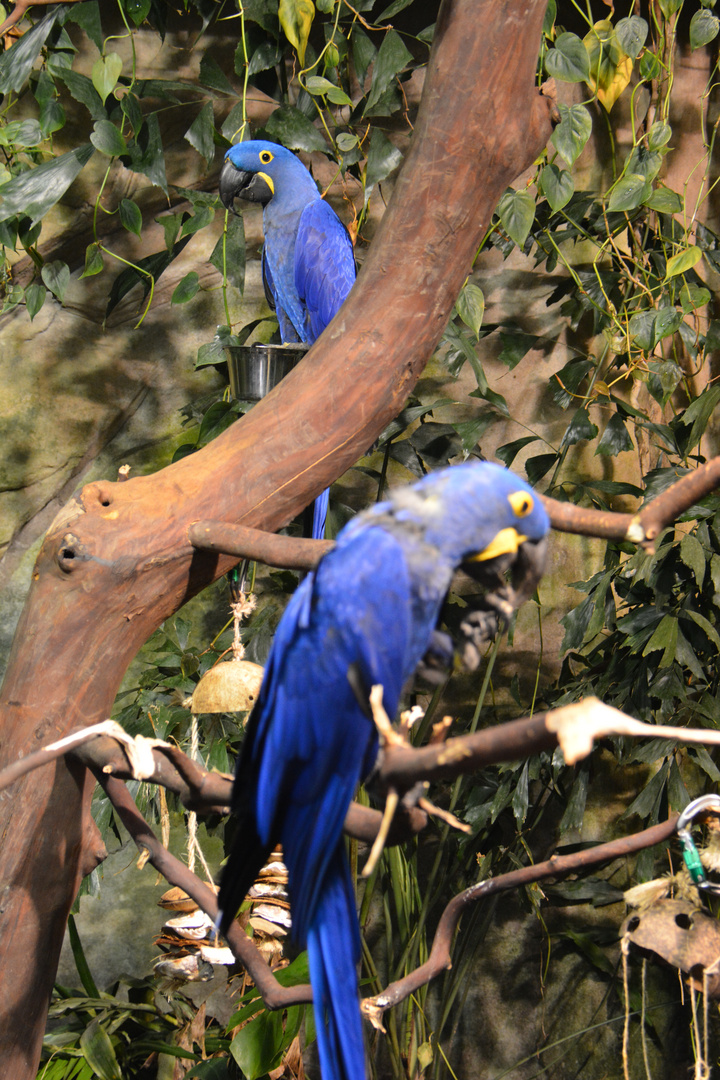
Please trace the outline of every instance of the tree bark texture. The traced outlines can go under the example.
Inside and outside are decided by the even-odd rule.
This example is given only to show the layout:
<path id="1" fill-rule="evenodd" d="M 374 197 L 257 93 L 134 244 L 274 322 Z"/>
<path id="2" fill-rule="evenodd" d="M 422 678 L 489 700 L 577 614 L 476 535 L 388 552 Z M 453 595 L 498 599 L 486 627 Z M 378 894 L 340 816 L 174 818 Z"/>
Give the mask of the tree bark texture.
<path id="1" fill-rule="evenodd" d="M 533 79 L 546 0 L 497 4 L 490 0 L 449 0 L 442 8 L 413 141 L 390 204 L 354 290 L 342 310 L 301 364 L 261 403 L 205 449 L 151 476 L 88 484 L 53 522 L 38 556 L 29 597 L 18 628 L 0 701 L 2 721 L 0 765 L 108 714 L 127 665 L 152 632 L 194 594 L 230 568 L 237 559 L 192 548 L 187 530 L 194 521 L 217 518 L 274 532 L 362 455 L 402 406 L 441 335 L 497 201 L 508 184 L 536 158 L 550 134 L 551 103 L 537 93 Z M 66 918 L 82 876 L 103 857 L 102 844 L 88 813 L 93 780 L 83 768 L 60 759 L 2 794 L 0 805 L 0 1054 L 5 1075 L 21 1080 L 34 1076 Z"/>

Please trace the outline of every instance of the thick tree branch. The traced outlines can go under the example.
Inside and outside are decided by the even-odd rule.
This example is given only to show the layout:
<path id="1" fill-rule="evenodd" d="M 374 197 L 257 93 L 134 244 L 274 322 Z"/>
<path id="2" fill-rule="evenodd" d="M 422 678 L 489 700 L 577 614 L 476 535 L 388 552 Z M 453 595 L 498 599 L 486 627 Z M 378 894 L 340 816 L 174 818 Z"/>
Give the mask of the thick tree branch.
<path id="1" fill-rule="evenodd" d="M 662 493 L 651 500 L 636 514 L 600 511 L 541 496 L 553 527 L 559 531 L 610 539 L 632 541 L 652 553 L 654 541 L 663 529 L 676 521 L 695 504 L 720 486 L 720 457 L 716 457 L 704 465 L 683 476 Z M 195 548 L 257 560 L 271 566 L 290 569 L 311 570 L 334 545 L 332 541 L 319 541 L 272 534 L 260 530 L 218 521 L 205 521 L 192 524 L 188 531 L 188 539 Z"/>

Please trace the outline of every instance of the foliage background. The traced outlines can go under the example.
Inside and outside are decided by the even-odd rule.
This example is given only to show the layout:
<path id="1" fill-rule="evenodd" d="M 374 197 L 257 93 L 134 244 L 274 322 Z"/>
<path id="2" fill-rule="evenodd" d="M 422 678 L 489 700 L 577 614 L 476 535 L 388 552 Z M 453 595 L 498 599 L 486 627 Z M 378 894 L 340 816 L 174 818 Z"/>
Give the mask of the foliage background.
<path id="1" fill-rule="evenodd" d="M 57 505 L 81 482 L 126 463 L 148 472 L 209 441 L 248 407 L 227 394 L 224 343 L 272 339 L 275 324 L 263 298 L 257 264 L 261 233 L 257 210 L 228 218 L 215 195 L 222 153 L 235 139 L 262 134 L 300 152 L 354 234 L 361 263 L 411 135 L 437 12 L 436 3 L 254 0 L 237 8 L 215 0 L 121 0 L 110 6 L 85 1 L 31 10 L 0 55 L 0 242 L 3 252 L 3 431 L 4 596 L 11 612 L 22 601 L 34 545 Z M 711 4 L 665 0 L 625 10 L 550 0 L 540 51 L 538 82 L 555 79 L 560 121 L 543 157 L 502 198 L 439 350 L 402 415 L 332 492 L 331 532 L 388 487 L 471 454 L 498 458 L 556 497 L 626 510 L 717 451 L 717 212 L 715 44 L 720 24 Z M 429 717 L 452 711 L 459 732 L 593 692 L 643 719 L 719 725 L 717 596 L 720 591 L 720 503 L 711 499 L 662 537 L 652 558 L 622 546 L 556 536 L 550 573 L 511 631 L 509 648 L 496 642 L 478 676 L 456 674 L 436 695 L 417 689 Z M 618 944 L 623 888 L 666 869 L 665 854 L 647 851 L 636 861 L 477 909 L 460 928 L 452 971 L 388 1017 L 388 1035 L 370 1040 L 377 1076 L 620 1076 L 618 1050 L 624 1015 Z M 656 821 L 720 779 L 711 755 L 659 741 L 644 746 L 606 743 L 587 764 L 569 771 L 557 755 L 492 769 L 434 794 L 474 827 L 470 839 L 433 825 L 413 846 L 389 851 L 359 899 L 365 935 L 364 993 L 377 990 L 424 959 L 434 924 L 448 897 L 483 875 Z M 41 1076 L 154 1076 L 259 1077 L 278 1066 L 300 1017 L 274 1018 L 246 1001 L 241 1031 L 225 1012 L 200 1023 L 190 987 L 161 989 L 151 976 L 98 987 L 73 935 L 79 991 L 59 987 Z M 128 674 L 115 715 L 129 730 L 189 741 L 189 714 L 181 702 L 230 641 L 223 584 L 154 634 Z M 689 1015 L 671 978 L 648 973 L 642 1023 L 639 968 L 632 968 L 630 989 L 632 1074 L 674 1075 L 696 1055 Z M 257 569 L 258 608 L 243 631 L 249 656 L 262 662 L 296 576 Z M 203 717 L 201 754 L 210 765 L 227 770 L 242 735 L 237 716 Z M 225 823 L 210 822 L 205 840 L 219 859 Z M 140 790 L 143 811 L 162 818 L 158 794 Z M 122 836 L 107 806 L 97 801 L 98 821 Z M 93 924 L 93 899 L 83 899 L 78 926 Z M 447 617 L 462 607 L 461 585 Z"/>

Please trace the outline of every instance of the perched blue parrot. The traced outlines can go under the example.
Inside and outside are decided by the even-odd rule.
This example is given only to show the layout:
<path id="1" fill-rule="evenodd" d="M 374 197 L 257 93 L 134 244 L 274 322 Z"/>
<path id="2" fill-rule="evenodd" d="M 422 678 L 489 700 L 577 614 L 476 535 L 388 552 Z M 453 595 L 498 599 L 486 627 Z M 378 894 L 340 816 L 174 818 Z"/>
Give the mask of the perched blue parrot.
<path id="1" fill-rule="evenodd" d="M 239 818 L 235 841 L 220 885 L 218 927 L 226 931 L 271 849 L 280 841 L 288 869 L 293 941 L 307 947 L 315 1007 L 320 1064 L 323 1080 L 364 1080 L 366 1074 L 357 978 L 360 942 L 354 892 L 346 860 L 342 833 L 344 820 L 358 782 L 374 768 L 379 738 L 369 714 L 367 696 L 372 685 L 383 684 L 385 710 L 394 717 L 405 685 L 428 651 L 453 654 L 435 628 L 455 570 L 461 566 L 491 590 L 474 611 L 471 603 L 460 633 L 471 652 L 533 589 L 541 574 L 549 522 L 541 502 L 517 476 L 494 464 L 476 462 L 455 466 L 429 475 L 354 518 L 338 536 L 336 546 L 303 581 L 289 602 L 273 642 L 258 701 L 250 718 L 235 777 L 232 806 Z M 513 566 L 513 584 L 507 583 L 502 571 Z"/>
<path id="2" fill-rule="evenodd" d="M 262 258 L 263 279 L 268 302 L 276 310 L 282 343 L 314 343 L 338 311 L 355 281 L 356 273 L 352 242 L 347 230 L 329 204 L 322 198 L 310 173 L 298 158 L 283 146 L 262 140 L 238 143 L 227 152 L 219 181 L 219 195 L 226 208 L 233 211 L 236 197 L 262 204 L 265 241 Z M 327 490 L 315 500 L 312 533 L 313 538 L 323 538 L 328 506 L 328 494 Z"/>

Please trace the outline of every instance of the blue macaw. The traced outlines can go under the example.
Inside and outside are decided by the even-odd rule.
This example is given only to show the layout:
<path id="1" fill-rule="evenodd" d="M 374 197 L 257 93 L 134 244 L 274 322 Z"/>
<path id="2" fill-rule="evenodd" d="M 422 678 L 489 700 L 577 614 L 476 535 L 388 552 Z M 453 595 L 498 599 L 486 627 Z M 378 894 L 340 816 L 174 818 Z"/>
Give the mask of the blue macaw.
<path id="1" fill-rule="evenodd" d="M 384 708 L 394 717 L 404 688 L 429 648 L 437 650 L 436 624 L 454 573 L 460 565 L 492 589 L 478 613 L 485 631 L 488 617 L 506 616 L 534 587 L 541 573 L 549 521 L 541 502 L 524 482 L 496 464 L 474 462 L 451 467 L 427 476 L 356 517 L 340 533 L 335 547 L 296 590 L 277 628 L 257 704 L 249 720 L 233 787 L 233 807 L 239 818 L 236 837 L 220 886 L 218 926 L 226 931 L 269 852 L 280 841 L 288 869 L 293 941 L 308 950 L 322 1080 L 365 1080 L 365 1062 L 356 970 L 361 951 L 354 893 L 342 840 L 343 822 L 358 782 L 373 769 L 379 740 L 366 703 L 371 686 L 382 683 Z M 500 573 L 511 565 L 524 588 L 516 591 Z M 477 647 L 479 624 L 468 617 L 465 633 Z"/>
<path id="2" fill-rule="evenodd" d="M 233 210 L 236 197 L 262 204 L 265 241 L 262 258 L 263 279 L 268 302 L 276 309 L 282 343 L 302 342 L 312 345 L 334 317 L 350 291 L 356 276 L 353 246 L 347 230 L 328 203 L 323 200 L 309 171 L 293 153 L 280 145 L 262 140 L 252 140 L 237 144 L 227 152 L 219 181 L 219 196 L 227 209 Z M 328 494 L 327 490 L 315 500 L 312 533 L 313 538 L 323 538 L 328 506 Z"/>

